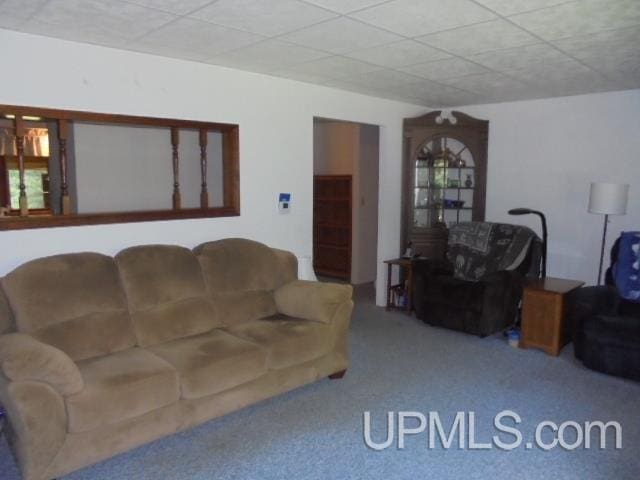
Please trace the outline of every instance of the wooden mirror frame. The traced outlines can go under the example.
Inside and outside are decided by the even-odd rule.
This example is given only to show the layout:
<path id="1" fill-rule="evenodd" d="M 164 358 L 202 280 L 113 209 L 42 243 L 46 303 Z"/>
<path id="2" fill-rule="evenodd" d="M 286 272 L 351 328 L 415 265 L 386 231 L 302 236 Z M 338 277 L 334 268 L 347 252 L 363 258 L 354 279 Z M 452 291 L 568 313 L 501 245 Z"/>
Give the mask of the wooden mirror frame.
<path id="1" fill-rule="evenodd" d="M 39 117 L 58 122 L 59 153 L 61 177 L 60 188 L 61 197 L 60 214 L 56 215 L 22 209 L 0 218 L 0 231 L 40 228 L 167 220 L 236 216 L 240 215 L 239 170 L 239 126 L 235 124 L 218 123 L 88 112 L 20 106 L 0 105 L 0 116 L 13 115 L 19 164 L 23 164 L 22 134 L 24 127 L 23 117 Z M 67 179 L 67 164 L 66 141 L 69 128 L 73 121 L 80 121 L 98 124 L 165 127 L 170 132 L 173 175 L 172 209 L 122 212 L 76 214 L 71 212 Z M 201 153 L 200 160 L 202 179 L 199 208 L 181 208 L 178 149 L 180 129 L 198 130 Z M 206 158 L 207 134 L 210 131 L 222 133 L 223 207 L 210 207 L 206 179 L 207 162 Z M 21 179 L 21 196 L 24 192 L 24 183 Z"/>

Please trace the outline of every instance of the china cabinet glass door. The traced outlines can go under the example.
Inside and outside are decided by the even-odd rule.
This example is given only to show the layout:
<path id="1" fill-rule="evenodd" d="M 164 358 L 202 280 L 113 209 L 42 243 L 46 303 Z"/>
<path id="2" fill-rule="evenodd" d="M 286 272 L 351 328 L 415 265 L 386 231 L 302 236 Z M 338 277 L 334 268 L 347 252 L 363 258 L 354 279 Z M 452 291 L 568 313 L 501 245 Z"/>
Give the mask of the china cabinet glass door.
<path id="1" fill-rule="evenodd" d="M 459 222 L 472 220 L 473 192 L 475 184 L 474 172 L 475 166 L 473 157 L 468 147 L 463 143 L 455 138 L 444 136 L 437 136 L 426 142 L 418 152 L 414 161 L 414 177 L 413 226 L 417 228 L 427 228 L 439 223 L 444 223 L 448 226 Z"/>

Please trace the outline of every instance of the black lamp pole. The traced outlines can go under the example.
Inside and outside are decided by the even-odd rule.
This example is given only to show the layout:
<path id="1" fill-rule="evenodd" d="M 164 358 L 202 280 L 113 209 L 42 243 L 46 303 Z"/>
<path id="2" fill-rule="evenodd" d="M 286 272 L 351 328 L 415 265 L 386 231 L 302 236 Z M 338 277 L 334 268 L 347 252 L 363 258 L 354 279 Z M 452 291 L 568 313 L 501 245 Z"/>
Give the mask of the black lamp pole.
<path id="1" fill-rule="evenodd" d="M 542 248 L 542 277 L 545 278 L 546 276 L 547 252 L 547 227 L 546 218 L 544 214 L 540 211 L 534 210 L 527 208 L 517 208 L 507 211 L 511 215 L 521 215 L 534 214 L 539 216 L 541 220 L 543 241 Z"/>

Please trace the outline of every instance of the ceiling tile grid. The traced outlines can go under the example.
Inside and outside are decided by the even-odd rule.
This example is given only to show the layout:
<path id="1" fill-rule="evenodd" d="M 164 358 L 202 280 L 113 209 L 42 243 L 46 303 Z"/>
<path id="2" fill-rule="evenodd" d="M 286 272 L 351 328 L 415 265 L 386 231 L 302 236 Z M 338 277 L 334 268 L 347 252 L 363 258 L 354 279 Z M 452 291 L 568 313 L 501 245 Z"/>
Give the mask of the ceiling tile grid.
<path id="1" fill-rule="evenodd" d="M 578 94 L 640 87 L 640 0 L 86 0 L 0 0 L 0 28 L 225 66 L 434 107 L 442 107 Z"/>

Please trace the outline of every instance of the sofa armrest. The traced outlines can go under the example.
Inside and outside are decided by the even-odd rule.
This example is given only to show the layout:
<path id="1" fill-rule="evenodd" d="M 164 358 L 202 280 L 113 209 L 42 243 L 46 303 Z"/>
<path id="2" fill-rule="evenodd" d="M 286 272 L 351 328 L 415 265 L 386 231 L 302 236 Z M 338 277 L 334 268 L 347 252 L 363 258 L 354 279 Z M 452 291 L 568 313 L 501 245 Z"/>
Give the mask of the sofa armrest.
<path id="1" fill-rule="evenodd" d="M 62 351 L 52 346 L 39 341 L 29 335 L 21 333 L 0 334 L 0 370 L 9 381 L 33 381 L 47 383 L 63 396 L 67 396 L 79 392 L 84 386 L 80 372 L 77 366 L 69 356 Z"/>
<path id="2" fill-rule="evenodd" d="M 275 302 L 278 312 L 290 316 L 330 324 L 340 305 L 351 300 L 353 288 L 349 285 L 296 280 L 279 287 L 274 293 Z"/>

